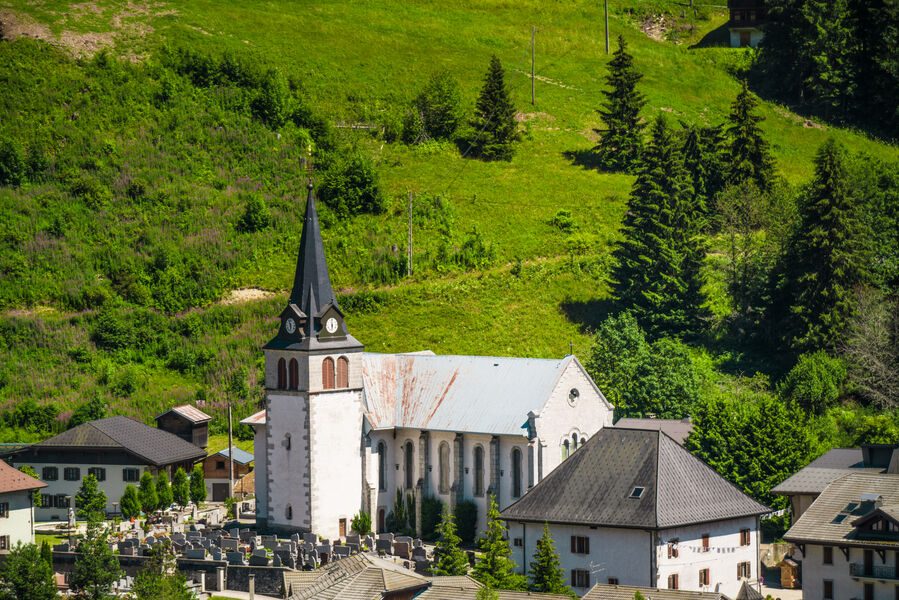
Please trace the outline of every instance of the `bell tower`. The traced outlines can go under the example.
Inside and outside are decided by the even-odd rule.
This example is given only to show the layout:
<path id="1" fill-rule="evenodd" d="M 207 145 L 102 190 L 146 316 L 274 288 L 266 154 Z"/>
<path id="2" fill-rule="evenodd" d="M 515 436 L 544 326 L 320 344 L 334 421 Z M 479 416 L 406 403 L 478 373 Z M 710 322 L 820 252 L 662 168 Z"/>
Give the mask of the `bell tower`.
<path id="1" fill-rule="evenodd" d="M 311 532 L 333 538 L 349 529 L 350 520 L 360 509 L 362 498 L 362 344 L 350 335 L 330 282 L 311 182 L 308 187 L 305 215 L 293 284 L 286 306 L 280 313 L 277 335 L 262 348 L 265 355 L 266 463 L 267 507 L 257 517 L 261 525 L 277 530 Z"/>

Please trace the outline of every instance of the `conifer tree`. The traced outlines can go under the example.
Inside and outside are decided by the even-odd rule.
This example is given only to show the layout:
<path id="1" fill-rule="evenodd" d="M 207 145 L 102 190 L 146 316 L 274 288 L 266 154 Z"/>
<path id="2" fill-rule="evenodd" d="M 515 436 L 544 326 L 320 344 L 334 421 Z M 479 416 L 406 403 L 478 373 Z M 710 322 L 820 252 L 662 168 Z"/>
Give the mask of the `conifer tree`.
<path id="1" fill-rule="evenodd" d="M 484 556 L 475 564 L 473 571 L 473 577 L 490 588 L 494 589 L 517 590 L 526 590 L 527 582 L 525 577 L 514 572 L 515 564 L 511 558 L 511 549 L 506 538 L 506 526 L 500 518 L 500 512 L 494 495 L 491 494 L 487 514 L 487 526 L 484 535 L 479 541 L 479 547 Z"/>
<path id="2" fill-rule="evenodd" d="M 633 58 L 627 51 L 627 46 L 623 37 L 619 35 L 617 48 L 609 65 L 609 72 L 605 79 L 610 89 L 603 92 L 607 99 L 599 111 L 606 126 L 605 130 L 599 131 L 601 138 L 595 149 L 600 163 L 604 168 L 612 170 L 631 171 L 638 167 L 643 145 L 642 138 L 643 125 L 640 119 L 640 113 L 646 102 L 645 97 L 636 90 L 636 86 L 643 76 L 634 67 Z"/>
<path id="3" fill-rule="evenodd" d="M 101 523 L 93 522 L 88 524 L 87 531 L 84 539 L 78 546 L 78 556 L 75 561 L 71 579 L 71 586 L 81 597 L 92 600 L 105 600 L 113 597 L 110 591 L 112 584 L 120 578 L 122 571 L 118 561 L 107 542 L 108 533 Z"/>
<path id="4" fill-rule="evenodd" d="M 198 505 L 205 500 L 207 495 L 202 466 L 198 463 L 193 469 L 190 477 L 189 492 L 191 501 Z"/>
<path id="5" fill-rule="evenodd" d="M 149 471 L 145 471 L 141 477 L 139 487 L 139 497 L 142 510 L 148 515 L 155 511 L 159 504 L 159 499 L 157 494 L 155 481 L 152 475 Z"/>
<path id="6" fill-rule="evenodd" d="M 156 489 L 158 500 L 158 507 L 162 510 L 167 510 L 173 502 L 173 492 L 166 472 L 161 470 L 156 479 Z"/>
<path id="7" fill-rule="evenodd" d="M 88 474 L 83 480 L 80 488 L 75 497 L 75 505 L 78 516 L 83 519 L 90 520 L 94 519 L 101 520 L 105 517 L 105 511 L 107 498 L 104 492 L 100 489 L 96 477 L 92 474 Z"/>
<path id="8" fill-rule="evenodd" d="M 684 124 L 684 131 L 683 154 L 685 167 L 689 173 L 696 196 L 697 203 L 703 203 L 700 207 L 705 213 L 711 208 L 711 203 L 719 191 L 723 190 L 725 177 L 725 163 L 724 159 L 725 149 L 724 138 L 722 127 L 703 127 Z"/>
<path id="9" fill-rule="evenodd" d="M 173 476 L 172 485 L 173 501 L 179 506 L 183 507 L 187 505 L 190 500 L 190 491 L 188 475 L 182 467 L 178 467 Z"/>
<path id="10" fill-rule="evenodd" d="M 733 185 L 751 180 L 763 191 L 769 190 L 774 180 L 774 162 L 767 142 L 759 125 L 765 119 L 755 113 L 759 101 L 748 88 L 748 84 L 744 81 L 741 91 L 732 105 L 729 117 L 729 126 L 727 130 L 730 142 L 729 170 L 727 182 Z"/>
<path id="11" fill-rule="evenodd" d="M 705 251 L 703 233 L 704 221 L 701 206 L 697 206 L 694 193 L 678 146 L 664 118 L 660 117 L 653 125 L 651 142 L 646 149 L 641 168 L 632 190 L 623 224 L 624 238 L 613 253 L 618 263 L 613 273 L 615 295 L 624 308 L 630 310 L 650 333 L 695 331 L 704 314 L 700 270 Z"/>
<path id="12" fill-rule="evenodd" d="M 46 561 L 41 550 L 34 544 L 24 544 L 19 543 L 5 555 L 3 562 L 0 565 L 0 600 L 52 600 L 58 597 L 55 581 L 53 576 L 52 557 L 50 562 Z"/>
<path id="13" fill-rule="evenodd" d="M 544 524 L 543 533 L 537 544 L 534 560 L 530 565 L 531 591 L 549 593 L 574 595 L 571 589 L 565 585 L 563 572 L 561 568 L 559 556 L 555 549 L 554 543 L 549 531 L 548 525 Z"/>
<path id="14" fill-rule="evenodd" d="M 472 124 L 474 131 L 471 147 L 475 154 L 486 160 L 511 160 L 514 153 L 513 142 L 517 141 L 519 137 L 515 118 L 516 110 L 511 98 L 511 93 L 505 82 L 504 70 L 498 58 L 494 55 L 491 59 L 489 67 L 484 80 L 484 84 L 477 101 L 475 115 Z"/>
<path id="15" fill-rule="evenodd" d="M 855 288 L 865 281 L 865 249 L 860 230 L 841 147 L 831 139 L 822 146 L 815 159 L 815 178 L 799 203 L 800 222 L 787 262 L 792 299 L 791 312 L 795 319 L 792 344 L 798 349 L 809 350 L 822 349 L 835 350 L 853 312 Z"/>
<path id="16" fill-rule="evenodd" d="M 141 511 L 141 504 L 139 494 L 137 488 L 129 483 L 126 487 L 120 501 L 122 515 L 125 519 L 129 519 L 138 517 Z"/>
<path id="17" fill-rule="evenodd" d="M 435 562 L 431 569 L 431 573 L 435 576 L 466 575 L 469 569 L 469 564 L 465 553 L 460 548 L 461 539 L 456 532 L 455 518 L 450 510 L 445 508 L 440 522 L 437 529 L 438 539 L 435 545 Z"/>

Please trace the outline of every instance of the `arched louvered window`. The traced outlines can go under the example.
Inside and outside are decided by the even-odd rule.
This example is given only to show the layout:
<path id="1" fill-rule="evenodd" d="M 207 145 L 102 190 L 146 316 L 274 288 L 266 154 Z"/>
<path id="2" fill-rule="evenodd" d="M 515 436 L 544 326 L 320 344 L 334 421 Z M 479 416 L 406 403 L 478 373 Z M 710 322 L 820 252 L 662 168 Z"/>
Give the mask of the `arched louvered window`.
<path id="1" fill-rule="evenodd" d="M 562 445 L 562 458 L 563 460 L 568 458 L 570 454 L 570 443 L 568 439 L 565 439 Z"/>
<path id="2" fill-rule="evenodd" d="M 440 493 L 445 494 L 449 492 L 450 486 L 450 448 L 448 443 L 445 441 L 440 444 L 438 460 L 439 476 L 439 480 L 438 484 Z"/>
<path id="3" fill-rule="evenodd" d="M 289 363 L 289 389 L 293 390 L 297 390 L 299 385 L 299 381 L 298 364 L 296 359 L 291 359 Z"/>
<path id="4" fill-rule="evenodd" d="M 382 492 L 387 490 L 387 453 L 386 444 L 381 440 L 378 444 L 379 483 L 379 488 Z"/>
<path id="5" fill-rule="evenodd" d="M 572 433 L 572 451 L 574 451 L 578 449 L 578 437 L 576 433 Z"/>
<path id="6" fill-rule="evenodd" d="M 287 373 L 286 362 L 284 358 L 280 358 L 278 361 L 277 372 L 277 389 L 286 389 L 287 385 Z"/>
<path id="7" fill-rule="evenodd" d="M 474 468 L 475 472 L 474 491 L 475 496 L 483 496 L 485 491 L 484 488 L 484 448 L 481 446 L 476 446 L 474 450 Z"/>
<path id="8" fill-rule="evenodd" d="M 327 356 L 322 363 L 322 385 L 323 389 L 328 390 L 335 388 L 335 364 L 333 358 Z"/>
<path id="9" fill-rule="evenodd" d="M 512 450 L 512 496 L 515 498 L 519 498 L 522 494 L 522 451 L 517 447 Z"/>
<path id="10" fill-rule="evenodd" d="M 407 441 L 404 447 L 404 459 L 405 481 L 405 487 L 409 490 L 413 489 L 415 484 L 414 473 L 414 447 L 411 441 Z"/>
<path id="11" fill-rule="evenodd" d="M 343 356 L 340 356 L 337 361 L 336 384 L 337 388 L 347 388 L 349 385 L 349 362 L 347 358 Z"/>

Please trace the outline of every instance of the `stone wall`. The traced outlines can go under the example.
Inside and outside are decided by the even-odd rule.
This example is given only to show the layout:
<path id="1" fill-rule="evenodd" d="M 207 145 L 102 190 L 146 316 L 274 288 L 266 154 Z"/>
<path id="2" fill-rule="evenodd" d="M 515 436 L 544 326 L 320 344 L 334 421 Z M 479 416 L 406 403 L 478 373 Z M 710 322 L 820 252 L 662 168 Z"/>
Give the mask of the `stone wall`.
<path id="1" fill-rule="evenodd" d="M 239 566 L 228 566 L 227 571 L 227 589 L 245 592 L 249 591 L 249 574 L 255 574 L 255 592 L 263 595 L 286 598 L 286 591 L 284 585 L 284 567 L 261 567 Z"/>

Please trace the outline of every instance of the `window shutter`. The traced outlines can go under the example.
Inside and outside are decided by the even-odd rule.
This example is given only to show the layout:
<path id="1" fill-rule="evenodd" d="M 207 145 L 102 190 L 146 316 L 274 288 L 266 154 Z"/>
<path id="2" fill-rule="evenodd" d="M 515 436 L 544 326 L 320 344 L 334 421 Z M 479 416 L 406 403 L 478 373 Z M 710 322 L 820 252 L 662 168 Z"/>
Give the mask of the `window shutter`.
<path id="1" fill-rule="evenodd" d="M 588 554 L 590 553 L 590 540 L 589 536 L 584 538 L 585 542 L 585 553 Z"/>

